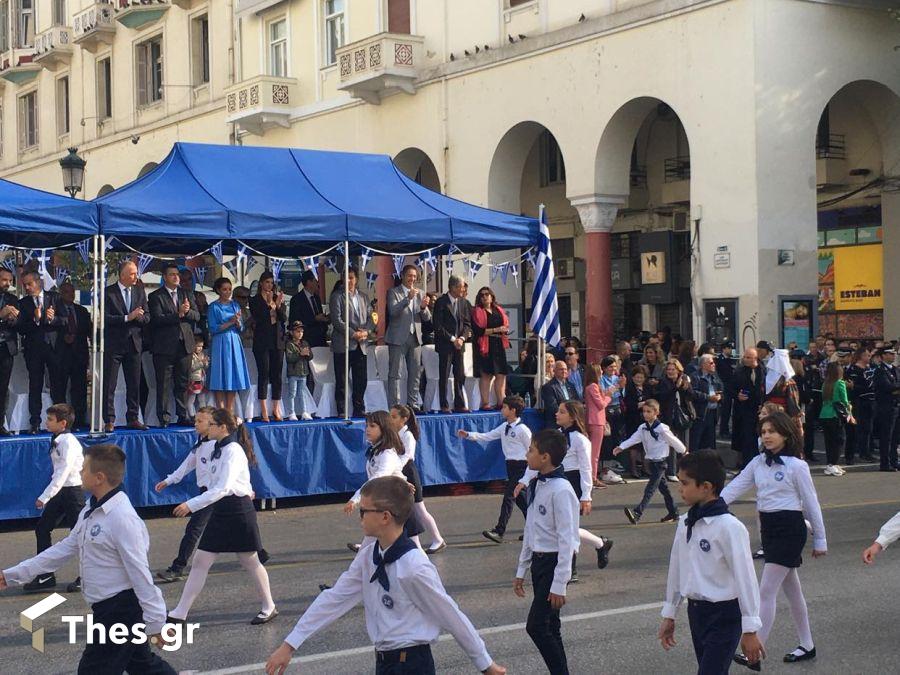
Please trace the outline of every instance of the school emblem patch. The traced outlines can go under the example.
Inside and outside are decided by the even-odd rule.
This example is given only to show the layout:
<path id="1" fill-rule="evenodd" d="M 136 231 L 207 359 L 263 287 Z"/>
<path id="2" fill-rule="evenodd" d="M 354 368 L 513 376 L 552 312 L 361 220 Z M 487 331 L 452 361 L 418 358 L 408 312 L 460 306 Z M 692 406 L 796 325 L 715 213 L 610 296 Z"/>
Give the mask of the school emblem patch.
<path id="1" fill-rule="evenodd" d="M 381 599 L 383 605 L 388 609 L 393 609 L 394 605 L 394 602 L 391 596 L 387 594 L 384 594 Z"/>
<path id="2" fill-rule="evenodd" d="M 207 458 L 205 457 L 201 457 L 201 463 L 206 464 L 207 462 Z"/>
<path id="3" fill-rule="evenodd" d="M 774 479 L 779 482 L 783 481 L 785 476 L 783 472 L 779 470 L 774 475 Z"/>
<path id="4" fill-rule="evenodd" d="M 699 542 L 699 546 L 703 552 L 709 552 L 711 548 L 709 541 L 705 539 L 701 539 Z"/>
<path id="5" fill-rule="evenodd" d="M 90 533 L 91 537 L 96 537 L 101 531 L 101 527 L 98 523 L 91 528 Z"/>
<path id="6" fill-rule="evenodd" d="M 544 505 L 539 505 L 538 508 L 539 513 L 542 515 L 546 515 L 546 509 Z"/>

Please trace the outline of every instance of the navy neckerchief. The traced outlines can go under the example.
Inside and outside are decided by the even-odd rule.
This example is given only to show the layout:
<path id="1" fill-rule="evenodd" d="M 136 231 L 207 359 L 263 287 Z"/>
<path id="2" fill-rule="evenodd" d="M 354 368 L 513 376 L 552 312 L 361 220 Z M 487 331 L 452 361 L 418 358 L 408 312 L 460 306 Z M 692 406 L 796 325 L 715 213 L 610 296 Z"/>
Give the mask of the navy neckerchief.
<path id="1" fill-rule="evenodd" d="M 381 445 L 380 443 L 376 445 L 369 445 L 365 452 L 365 456 L 368 462 L 372 460 L 372 459 L 377 453 L 381 449 Z"/>
<path id="2" fill-rule="evenodd" d="M 94 496 L 90 496 L 89 505 L 89 509 L 85 512 L 84 517 L 85 520 L 91 516 L 94 511 L 107 502 L 120 492 L 125 492 L 123 487 L 121 484 L 111 490 L 98 501 Z"/>
<path id="3" fill-rule="evenodd" d="M 571 426 L 560 431 L 565 435 L 568 447 L 572 447 L 571 446 L 570 438 L 571 440 L 571 434 L 578 432 L 578 428 L 574 425 Z"/>
<path id="4" fill-rule="evenodd" d="M 511 423 L 507 422 L 504 435 L 509 435 L 510 431 L 521 423 L 521 419 L 517 419 L 513 422 Z"/>
<path id="5" fill-rule="evenodd" d="M 529 507 L 535 498 L 536 490 L 536 486 L 539 480 L 542 482 L 550 479 L 559 478 L 566 479 L 564 468 L 561 465 L 551 472 L 546 474 L 540 474 L 530 481 L 527 490 L 527 503 Z"/>
<path id="6" fill-rule="evenodd" d="M 234 432 L 217 441 L 216 441 L 213 453 L 211 455 L 211 461 L 220 458 L 224 447 L 230 443 L 237 442 L 236 432 Z"/>
<path id="7" fill-rule="evenodd" d="M 204 443 L 208 441 L 208 437 L 202 436 L 198 436 L 198 439 L 189 452 L 194 452 Z"/>
<path id="8" fill-rule="evenodd" d="M 712 501 L 701 505 L 696 504 L 690 508 L 687 514 L 685 522 L 687 530 L 686 540 L 689 542 L 691 540 L 693 525 L 702 518 L 723 515 L 729 513 L 728 504 L 720 497 Z"/>
<path id="9" fill-rule="evenodd" d="M 783 465 L 785 464 L 779 453 L 772 453 L 767 450 L 764 451 L 765 457 L 765 461 L 768 467 L 775 463 Z"/>
<path id="10" fill-rule="evenodd" d="M 52 454 L 55 449 L 57 445 L 57 439 L 62 434 L 52 434 L 49 445 L 49 454 L 53 455 Z"/>
<path id="11" fill-rule="evenodd" d="M 399 538 L 385 551 L 383 555 L 380 551 L 380 546 L 377 542 L 373 547 L 373 562 L 376 567 L 375 571 L 370 579 L 370 583 L 378 581 L 385 591 L 390 591 L 390 586 L 386 566 L 394 562 L 413 549 L 418 547 L 406 534 L 402 534 Z"/>
<path id="12" fill-rule="evenodd" d="M 655 441 L 659 441 L 659 434 L 655 429 L 661 425 L 661 421 L 657 418 L 652 425 L 645 422 L 644 429 L 649 432 L 652 437 Z"/>

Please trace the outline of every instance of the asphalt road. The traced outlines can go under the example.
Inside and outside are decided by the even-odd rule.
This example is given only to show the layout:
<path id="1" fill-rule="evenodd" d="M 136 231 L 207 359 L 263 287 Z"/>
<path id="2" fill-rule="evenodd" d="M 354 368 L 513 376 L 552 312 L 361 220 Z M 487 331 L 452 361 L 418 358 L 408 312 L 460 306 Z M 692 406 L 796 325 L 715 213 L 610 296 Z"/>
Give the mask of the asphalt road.
<path id="1" fill-rule="evenodd" d="M 819 468 L 814 479 L 822 502 L 830 548 L 827 557 L 812 561 L 809 548 L 801 572 L 819 657 L 811 663 L 784 665 L 780 658 L 798 644 L 786 605 L 781 597 L 775 627 L 769 642 L 764 672 L 849 674 L 900 672 L 895 657 L 899 634 L 895 599 L 900 581 L 900 547 L 886 551 L 872 568 L 861 564 L 860 553 L 873 539 L 882 523 L 900 509 L 900 475 L 858 470 L 842 478 L 823 477 Z M 632 483 L 594 492 L 595 510 L 582 525 L 615 540 L 611 565 L 603 572 L 590 565 L 591 553 L 580 556 L 581 582 L 570 587 L 562 628 L 572 673 L 632 674 L 696 672 L 684 610 L 678 619 L 678 648 L 666 654 L 655 640 L 674 526 L 653 522 L 665 513 L 658 496 L 638 527 L 627 525 L 621 507 L 637 503 L 644 485 Z M 281 617 L 261 628 L 247 625 L 258 609 L 249 581 L 233 556 L 222 555 L 189 618 L 200 624 L 195 643 L 165 657 L 180 671 L 222 672 L 256 672 L 318 592 L 318 583 L 333 580 L 352 560 L 345 542 L 359 539 L 358 517 L 342 515 L 339 503 L 260 512 L 261 537 L 273 557 L 267 568 Z M 429 498 L 427 503 L 451 546 L 433 559 L 448 589 L 484 636 L 491 655 L 513 673 L 544 673 L 543 664 L 523 628 L 529 601 L 517 599 L 511 590 L 522 525 L 521 515 L 514 514 L 506 545 L 495 545 L 481 538 L 480 531 L 494 524 L 500 499 L 497 495 Z M 46 629 L 47 651 L 42 655 L 30 647 L 30 635 L 19 626 L 19 612 L 44 596 L 26 596 L 17 588 L 0 594 L 0 671 L 5 675 L 75 672 L 81 647 L 67 643 L 67 631 L 58 616 L 87 611 L 79 594 L 39 621 Z M 328 674 L 372 672 L 373 658 L 360 607 L 302 646 L 290 671 Z M 148 521 L 152 541 L 151 564 L 155 570 L 165 568 L 175 553 L 185 520 L 157 518 Z M 0 566 L 6 567 L 33 553 L 34 539 L 31 530 L 0 533 Z M 434 650 L 439 673 L 476 672 L 454 641 L 441 640 Z M 747 525 L 756 544 L 756 520 L 752 501 L 738 503 L 733 510 Z M 169 608 L 177 603 L 182 584 L 161 586 Z M 76 576 L 76 566 L 69 563 L 57 576 L 62 585 Z"/>

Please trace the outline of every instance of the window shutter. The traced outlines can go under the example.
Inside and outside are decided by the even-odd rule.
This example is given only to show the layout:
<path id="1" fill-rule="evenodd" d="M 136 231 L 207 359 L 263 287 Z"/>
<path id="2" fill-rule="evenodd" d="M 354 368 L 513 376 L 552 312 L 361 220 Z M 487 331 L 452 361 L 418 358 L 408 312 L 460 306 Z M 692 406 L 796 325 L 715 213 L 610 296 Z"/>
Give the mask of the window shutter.
<path id="1" fill-rule="evenodd" d="M 147 43 L 139 44 L 136 50 L 136 80 L 138 105 L 145 105 L 149 102 L 148 91 L 148 53 L 149 51 Z"/>
<path id="2" fill-rule="evenodd" d="M 390 33 L 410 34 L 410 0 L 388 0 L 388 29 Z"/>
<path id="3" fill-rule="evenodd" d="M 33 136 L 31 140 L 33 141 L 32 145 L 39 145 L 39 113 L 37 97 L 37 91 L 35 91 L 27 97 L 30 98 L 33 123 Z"/>
<path id="4" fill-rule="evenodd" d="M 25 112 L 25 96 L 18 98 L 18 121 L 19 143 L 19 148 L 21 152 L 27 145 L 26 141 L 27 135 L 26 126 L 27 128 L 27 122 Z"/>

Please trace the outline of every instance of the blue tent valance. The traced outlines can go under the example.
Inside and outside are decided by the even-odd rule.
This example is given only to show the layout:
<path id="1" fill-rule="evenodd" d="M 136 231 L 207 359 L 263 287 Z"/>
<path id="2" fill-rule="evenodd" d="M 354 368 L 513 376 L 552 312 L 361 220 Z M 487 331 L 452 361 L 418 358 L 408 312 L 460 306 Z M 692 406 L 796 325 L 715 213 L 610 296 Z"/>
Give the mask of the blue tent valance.
<path id="1" fill-rule="evenodd" d="M 49 248 L 64 245 L 83 240 L 98 233 L 97 207 L 93 203 L 53 194 L 0 179 L 0 243 L 15 247 L 38 248 Z"/>

